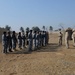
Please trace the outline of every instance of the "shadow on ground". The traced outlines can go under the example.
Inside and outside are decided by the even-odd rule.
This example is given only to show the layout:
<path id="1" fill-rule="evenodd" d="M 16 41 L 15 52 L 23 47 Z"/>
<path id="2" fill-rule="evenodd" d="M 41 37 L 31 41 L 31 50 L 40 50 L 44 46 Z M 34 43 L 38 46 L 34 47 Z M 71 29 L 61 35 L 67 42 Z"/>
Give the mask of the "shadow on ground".
<path id="1" fill-rule="evenodd" d="M 24 49 L 20 50 L 21 51 L 17 50 L 15 52 L 11 52 L 7 54 L 31 54 L 33 52 L 57 52 L 59 47 L 61 47 L 56 43 L 49 43 L 51 44 L 46 45 L 48 46 L 42 47 L 34 51 L 30 52 L 26 49 L 28 48 Z"/>
<path id="2" fill-rule="evenodd" d="M 59 47 L 61 47 L 56 43 L 51 43 L 49 44 L 45 47 L 40 48 L 42 49 L 37 50 L 37 52 L 57 52 Z"/>
<path id="3" fill-rule="evenodd" d="M 27 48 L 19 50 L 17 48 L 14 52 L 10 52 L 6 54 L 31 54 L 31 52 L 29 52 Z"/>

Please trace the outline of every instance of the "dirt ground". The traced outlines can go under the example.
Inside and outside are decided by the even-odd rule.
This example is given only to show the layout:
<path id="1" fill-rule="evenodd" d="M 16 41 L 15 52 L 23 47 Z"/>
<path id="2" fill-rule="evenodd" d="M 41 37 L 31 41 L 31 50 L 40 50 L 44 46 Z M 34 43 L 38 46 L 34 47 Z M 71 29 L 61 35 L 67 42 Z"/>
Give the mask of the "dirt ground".
<path id="1" fill-rule="evenodd" d="M 34 51 L 31 53 L 26 53 L 27 50 L 25 49 L 26 50 L 21 50 L 11 53 L 7 54 L 3 54 L 2 51 L 2 46 L 0 43 L 0 75 L 75 75 L 75 49 L 72 45 L 72 41 L 70 41 L 70 49 L 66 49 L 65 44 L 64 46 L 64 41 L 62 46 L 58 46 L 58 34 L 50 34 L 49 46 L 48 44 L 46 47 L 42 47 L 42 48 L 36 51 Z"/>

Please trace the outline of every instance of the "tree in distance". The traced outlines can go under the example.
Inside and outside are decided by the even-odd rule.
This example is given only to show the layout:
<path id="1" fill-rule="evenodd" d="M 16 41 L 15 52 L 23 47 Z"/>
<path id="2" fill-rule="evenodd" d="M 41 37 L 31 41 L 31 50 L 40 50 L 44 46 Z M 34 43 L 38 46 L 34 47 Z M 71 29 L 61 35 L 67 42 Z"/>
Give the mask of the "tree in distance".
<path id="1" fill-rule="evenodd" d="M 40 31 L 40 28 L 36 26 L 37 27 L 32 27 L 32 30 L 35 31 Z"/>
<path id="2" fill-rule="evenodd" d="M 5 29 L 9 31 L 11 30 L 11 27 L 8 25 L 7 26 L 6 24 Z"/>
<path id="3" fill-rule="evenodd" d="M 30 29 L 29 28 L 28 26 L 26 29 L 26 30 L 28 33 Z"/>
<path id="4" fill-rule="evenodd" d="M 24 32 L 24 28 L 22 27 L 20 27 L 20 31 L 23 32 Z"/>
<path id="5" fill-rule="evenodd" d="M 53 31 L 53 27 L 51 25 L 49 28 L 50 33 L 51 32 Z"/>
<path id="6" fill-rule="evenodd" d="M 44 26 L 42 28 L 45 32 L 45 26 Z"/>

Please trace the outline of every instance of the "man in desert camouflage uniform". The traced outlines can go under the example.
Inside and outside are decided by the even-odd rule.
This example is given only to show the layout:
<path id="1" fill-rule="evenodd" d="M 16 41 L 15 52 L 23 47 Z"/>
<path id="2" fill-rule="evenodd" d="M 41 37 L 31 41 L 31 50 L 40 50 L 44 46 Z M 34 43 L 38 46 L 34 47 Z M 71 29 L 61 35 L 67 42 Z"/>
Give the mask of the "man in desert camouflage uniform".
<path id="1" fill-rule="evenodd" d="M 75 48 L 75 30 L 73 30 L 72 38 L 73 40 L 73 45 Z"/>
<path id="2" fill-rule="evenodd" d="M 39 42 L 40 36 L 39 35 L 39 31 L 37 31 L 36 38 L 36 42 L 37 50 L 39 47 Z"/>
<path id="3" fill-rule="evenodd" d="M 65 42 L 66 48 L 69 48 L 69 35 L 67 30 L 65 33 Z"/>
<path id="4" fill-rule="evenodd" d="M 25 45 L 26 37 L 23 31 L 22 33 L 22 47 L 25 48 L 26 46 Z"/>
<path id="5" fill-rule="evenodd" d="M 63 35 L 60 31 L 59 34 L 59 46 L 63 45 L 62 44 L 62 39 Z"/>
<path id="6" fill-rule="evenodd" d="M 34 31 L 33 36 L 33 42 L 34 50 L 38 49 L 37 48 L 37 40 L 36 35 L 36 31 Z"/>

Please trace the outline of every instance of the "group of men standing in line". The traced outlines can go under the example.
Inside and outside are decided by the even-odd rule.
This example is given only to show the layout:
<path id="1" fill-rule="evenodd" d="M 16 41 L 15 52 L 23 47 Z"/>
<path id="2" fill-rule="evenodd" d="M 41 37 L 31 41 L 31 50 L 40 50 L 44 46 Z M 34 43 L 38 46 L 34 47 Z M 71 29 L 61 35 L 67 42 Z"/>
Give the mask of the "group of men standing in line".
<path id="1" fill-rule="evenodd" d="M 16 50 L 17 44 L 18 46 L 18 48 L 23 49 L 21 48 L 25 49 L 27 46 L 28 51 L 36 50 L 43 46 L 46 46 L 48 43 L 49 39 L 49 35 L 47 31 L 34 31 L 30 30 L 29 32 L 26 32 L 26 34 L 23 32 L 16 33 L 15 31 L 11 32 L 10 31 L 6 32 L 3 32 L 2 38 L 3 52 L 4 53 L 12 52 Z M 75 46 L 75 30 L 71 30 L 67 29 L 65 32 L 65 44 L 66 48 L 69 48 L 69 40 L 71 40 L 72 38 L 73 42 L 73 46 Z M 59 46 L 63 45 L 62 44 L 63 39 L 63 35 L 62 32 L 59 32 Z"/>
<path id="2" fill-rule="evenodd" d="M 23 32 L 22 32 L 17 33 L 17 36 L 15 31 L 14 30 L 11 34 L 10 30 L 9 32 L 3 32 L 2 38 L 3 52 L 4 53 L 12 52 L 16 50 L 17 44 L 18 42 L 18 48 L 20 48 L 21 49 L 26 47 L 27 46 L 29 51 L 36 50 L 42 46 L 46 46 L 48 43 L 49 36 L 47 31 L 34 31 L 30 30 L 29 32 L 26 32 L 26 34 Z"/>
<path id="3" fill-rule="evenodd" d="M 35 50 L 36 50 L 42 46 L 46 46 L 48 43 L 48 41 L 49 37 L 48 32 L 44 31 L 40 32 L 38 31 L 34 31 L 33 34 L 31 29 L 30 32 L 28 35 L 29 47 L 28 46 L 29 49 L 27 50 L 32 51 L 32 47 L 34 51 Z"/>

